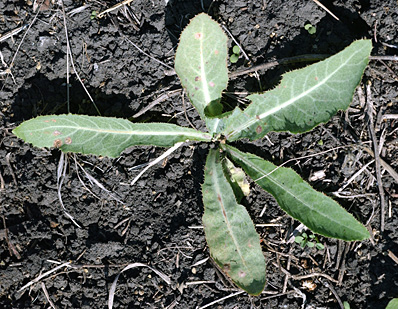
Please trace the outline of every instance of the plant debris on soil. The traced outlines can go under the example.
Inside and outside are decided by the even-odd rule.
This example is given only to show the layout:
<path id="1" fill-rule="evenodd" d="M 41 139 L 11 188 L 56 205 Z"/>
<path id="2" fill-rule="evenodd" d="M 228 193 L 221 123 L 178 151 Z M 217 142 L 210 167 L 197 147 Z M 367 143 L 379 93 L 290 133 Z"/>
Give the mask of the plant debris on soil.
<path id="1" fill-rule="evenodd" d="M 384 308 L 398 293 L 398 63 L 393 56 L 398 54 L 398 5 L 396 0 L 376 1 L 321 1 L 327 10 L 313 1 L 286 1 L 276 0 L 251 1 L 171 0 L 167 1 L 39 0 L 17 1 L 0 1 L 0 120 L 1 132 L 0 155 L 0 304 L 2 308 L 102 308 L 107 307 L 113 281 L 119 275 L 113 299 L 113 308 L 324 308 L 342 308 L 345 301 L 353 308 Z M 148 162 L 160 156 L 166 150 L 154 147 L 134 147 L 126 150 L 119 159 L 78 155 L 62 155 L 58 149 L 37 149 L 16 138 L 11 132 L 21 122 L 40 115 L 68 113 L 122 117 L 141 122 L 163 121 L 204 129 L 203 123 L 184 95 L 174 69 L 174 57 L 179 35 L 190 19 L 200 12 L 209 13 L 229 34 L 231 55 L 233 46 L 239 45 L 241 52 L 237 62 L 228 64 L 230 72 L 235 72 L 224 95 L 225 104 L 245 106 L 248 102 L 240 100 L 239 93 L 266 91 L 276 86 L 284 72 L 306 65 L 318 56 L 336 53 L 357 39 L 368 38 L 373 40 L 372 58 L 348 111 L 339 113 L 331 121 L 306 134 L 272 133 L 262 140 L 253 142 L 236 142 L 236 147 L 250 151 L 279 165 L 290 166 L 319 191 L 331 196 L 369 228 L 372 238 L 366 241 L 349 243 L 317 236 L 317 240 L 325 249 L 302 247 L 293 240 L 305 228 L 281 211 L 272 197 L 251 184 L 251 194 L 243 200 L 261 236 L 262 247 L 267 260 L 267 284 L 261 296 L 251 297 L 234 287 L 210 260 L 201 223 L 203 209 L 200 188 L 208 145 L 188 142 L 160 163 L 152 167 L 131 187 L 131 182 Z M 245 69 L 267 63 L 262 69 L 247 73 Z M 304 28 L 307 23 L 317 28 L 313 35 Z M 137 266 L 120 273 L 127 266 L 133 263 Z"/>

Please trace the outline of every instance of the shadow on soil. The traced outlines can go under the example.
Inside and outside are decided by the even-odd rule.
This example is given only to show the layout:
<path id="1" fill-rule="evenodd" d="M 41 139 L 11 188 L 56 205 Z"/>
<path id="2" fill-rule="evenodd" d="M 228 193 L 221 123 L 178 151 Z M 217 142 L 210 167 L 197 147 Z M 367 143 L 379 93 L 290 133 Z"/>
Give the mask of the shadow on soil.
<path id="1" fill-rule="evenodd" d="M 60 78 L 52 80 L 47 79 L 43 74 L 37 74 L 29 79 L 16 95 L 13 106 L 13 121 L 18 123 L 24 120 L 27 120 L 40 115 L 57 114 L 68 113 L 67 100 L 66 80 Z M 92 96 L 100 112 L 103 116 L 122 117 L 130 117 L 133 113 L 129 105 L 131 101 L 123 95 L 117 94 L 109 95 L 102 93 L 100 89 L 90 89 L 89 87 L 88 91 Z M 70 85 L 70 112 L 78 114 L 94 115 L 98 115 L 96 108 L 89 99 L 86 93 L 78 81 L 72 81 Z"/>

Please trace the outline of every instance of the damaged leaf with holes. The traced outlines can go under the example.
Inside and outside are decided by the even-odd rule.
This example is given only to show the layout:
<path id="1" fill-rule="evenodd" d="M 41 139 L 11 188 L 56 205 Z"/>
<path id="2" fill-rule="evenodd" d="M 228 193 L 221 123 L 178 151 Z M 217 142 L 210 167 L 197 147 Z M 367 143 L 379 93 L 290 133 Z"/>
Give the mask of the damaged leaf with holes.
<path id="1" fill-rule="evenodd" d="M 278 86 L 268 92 L 252 94 L 246 97 L 252 102 L 243 110 L 238 107 L 229 111 L 222 101 L 222 92 L 226 89 L 228 81 L 228 39 L 218 24 L 203 12 L 192 19 L 181 35 L 175 58 L 175 69 L 192 104 L 207 127 L 206 132 L 166 123 L 133 123 L 124 119 L 75 115 L 41 116 L 24 122 L 13 130 L 14 134 L 37 147 L 58 148 L 62 151 L 116 157 L 128 147 L 143 145 L 166 147 L 185 141 L 208 142 L 210 150 L 206 162 L 202 192 L 204 208 L 203 223 L 210 255 L 226 275 L 238 286 L 252 295 L 260 295 L 266 283 L 266 262 L 261 249 L 260 237 L 257 233 L 250 215 L 244 206 L 247 202 L 244 197 L 250 194 L 249 177 L 261 188 L 273 195 L 281 208 L 288 214 L 310 228 L 314 233 L 347 241 L 362 240 L 369 237 L 369 231 L 355 218 L 330 197 L 315 190 L 292 169 L 276 166 L 267 160 L 234 147 L 229 143 L 242 139 L 252 141 L 262 138 L 270 131 L 302 133 L 330 120 L 337 111 L 347 109 L 367 65 L 372 46 L 370 40 L 358 40 L 332 57 L 304 68 L 286 73 Z"/>

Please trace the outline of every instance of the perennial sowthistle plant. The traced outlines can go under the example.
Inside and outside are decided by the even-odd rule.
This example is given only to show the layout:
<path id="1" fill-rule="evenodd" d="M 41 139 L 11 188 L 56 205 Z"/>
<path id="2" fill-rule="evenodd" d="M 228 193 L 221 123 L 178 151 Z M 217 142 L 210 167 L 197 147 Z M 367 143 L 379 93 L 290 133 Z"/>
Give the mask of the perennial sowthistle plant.
<path id="1" fill-rule="evenodd" d="M 227 88 L 228 78 L 227 62 L 228 58 L 227 38 L 220 26 L 207 15 L 202 13 L 193 18 L 181 35 L 175 61 L 175 69 L 193 105 L 206 125 L 208 133 L 167 123 L 135 123 L 122 119 L 67 114 L 42 116 L 24 122 L 13 131 L 18 137 L 38 147 L 55 147 L 64 151 L 115 157 L 128 147 L 135 145 L 151 145 L 169 147 L 179 142 L 195 141 L 212 143 L 216 146 L 210 149 L 206 160 L 204 181 L 202 188 L 204 209 L 203 222 L 207 242 L 212 258 L 237 285 L 252 295 L 261 294 L 266 282 L 266 263 L 261 249 L 259 236 L 245 207 L 238 203 L 247 190 L 246 175 L 253 179 L 259 186 L 273 195 L 282 209 L 291 216 L 304 224 L 315 233 L 348 241 L 361 240 L 369 237 L 368 230 L 336 202 L 322 193 L 316 191 L 292 169 L 276 166 L 258 156 L 238 150 L 230 144 L 239 139 L 257 140 L 271 131 L 307 132 L 319 124 L 327 122 L 337 111 L 348 108 L 355 89 L 359 83 L 366 67 L 372 46 L 370 40 L 360 40 L 353 43 L 347 48 L 334 56 L 305 68 L 287 73 L 276 88 L 268 92 L 247 96 L 252 103 L 242 111 L 238 106 L 232 111 L 224 112 L 221 100 L 222 91 Z"/>

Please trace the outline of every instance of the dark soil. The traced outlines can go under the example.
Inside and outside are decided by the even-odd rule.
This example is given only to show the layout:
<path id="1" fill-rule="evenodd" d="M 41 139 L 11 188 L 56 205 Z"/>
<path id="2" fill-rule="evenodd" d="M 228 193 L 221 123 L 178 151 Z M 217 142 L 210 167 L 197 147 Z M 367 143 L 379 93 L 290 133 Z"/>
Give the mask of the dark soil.
<path id="1" fill-rule="evenodd" d="M 171 284 L 166 283 L 148 268 L 135 268 L 121 274 L 115 293 L 114 308 L 197 308 L 237 292 L 210 262 L 203 231 L 200 227 L 203 208 L 200 189 L 208 146 L 204 144 L 187 144 L 171 155 L 168 160 L 152 168 L 132 187 L 127 184 L 141 171 L 129 169 L 159 156 L 165 150 L 152 147 L 133 147 L 114 160 L 80 155 L 66 157 L 69 163 L 61 193 L 64 206 L 82 228 L 77 227 L 64 213 L 57 194 L 57 167 L 61 156 L 58 150 L 36 149 L 13 136 L 10 130 L 23 121 L 39 115 L 68 112 L 66 44 L 62 7 L 56 4 L 45 7 L 36 15 L 28 1 L 0 1 L 0 34 L 29 23 L 30 29 L 0 43 L 0 50 L 5 63 L 1 66 L 0 119 L 1 132 L 0 155 L 1 188 L 0 303 L 2 308 L 48 308 L 50 298 L 56 308 L 103 308 L 107 306 L 110 287 L 117 274 L 128 264 L 137 262 L 149 265 L 171 277 Z M 250 64 L 242 58 L 230 67 L 231 71 L 241 70 L 248 66 L 305 54 L 334 54 L 361 37 L 373 39 L 373 56 L 398 54 L 398 5 L 396 0 L 368 1 L 320 1 L 341 19 L 336 20 L 312 1 L 194 1 L 160 1 L 134 0 L 128 10 L 137 17 L 129 20 L 120 8 L 99 19 L 89 19 L 93 11 L 100 12 L 121 1 L 80 1 L 64 0 L 68 33 L 76 69 L 102 115 L 130 118 L 144 109 L 159 96 L 180 87 L 179 80 L 169 70 L 133 47 L 126 38 L 148 53 L 172 67 L 178 37 L 181 30 L 196 13 L 206 11 L 227 28 L 250 57 Z M 338 300 L 346 301 L 354 308 L 384 308 L 390 299 L 398 296 L 398 264 L 388 255 L 389 251 L 398 256 L 398 182 L 382 167 L 382 178 L 386 199 L 385 230 L 380 229 L 380 197 L 373 163 L 348 185 L 338 197 L 334 194 L 353 175 L 373 158 L 357 144 L 373 149 L 368 129 L 368 116 L 356 93 L 350 111 L 337 114 L 330 122 L 306 134 L 273 133 L 261 141 L 236 144 L 239 148 L 250 151 L 279 164 L 298 157 L 313 156 L 287 163 L 317 189 L 333 196 L 372 231 L 373 240 L 349 243 L 318 237 L 327 249 L 301 248 L 297 243 L 287 243 L 288 235 L 298 224 L 280 210 L 273 199 L 253 185 L 251 195 L 244 202 L 256 224 L 275 224 L 258 228 L 268 262 L 267 285 L 263 294 L 257 298 L 243 293 L 217 303 L 213 308 L 340 308 Z M 398 172 L 398 119 L 382 119 L 398 112 L 398 64 L 391 61 L 372 61 L 365 73 L 362 88 L 369 82 L 374 106 L 374 124 L 378 140 L 385 139 L 380 157 Z M 180 95 L 174 95 L 158 104 L 136 119 L 140 121 L 166 121 L 189 127 Z M 244 75 L 231 81 L 228 91 L 261 91 L 275 86 L 283 72 L 293 70 L 296 66 L 278 66 L 260 73 L 260 84 L 254 75 Z M 71 67 L 70 112 L 98 115 Z M 20 288 L 40 275 L 69 260 L 72 267 L 62 268 L 20 292 Z M 187 106 L 187 116 L 198 129 L 204 125 L 193 109 Z M 75 164 L 75 160 L 110 192 L 99 189 Z M 304 28 L 306 22 L 316 26 L 316 33 L 311 36 Z M 322 273 L 340 282 L 334 282 L 323 276 L 299 277 L 313 272 Z M 13 78 L 5 73 L 18 49 L 12 68 Z M 313 177 L 317 171 L 324 171 L 324 177 L 317 180 Z M 283 269 L 298 277 L 287 279 Z"/>

